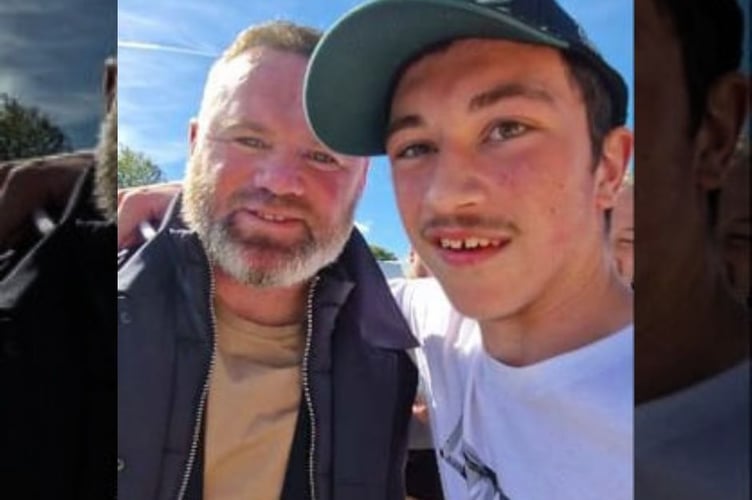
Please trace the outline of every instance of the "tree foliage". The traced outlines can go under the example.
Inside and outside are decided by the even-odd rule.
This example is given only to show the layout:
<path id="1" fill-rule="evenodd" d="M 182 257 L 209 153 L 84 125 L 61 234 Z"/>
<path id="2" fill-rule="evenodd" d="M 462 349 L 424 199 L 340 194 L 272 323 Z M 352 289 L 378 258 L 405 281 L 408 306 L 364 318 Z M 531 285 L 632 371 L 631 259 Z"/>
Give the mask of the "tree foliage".
<path id="1" fill-rule="evenodd" d="M 66 134 L 45 115 L 36 108 L 21 104 L 18 100 L 0 92 L 0 161 L 28 158 L 67 152 L 71 151 L 71 144 Z"/>
<path id="2" fill-rule="evenodd" d="M 374 257 L 379 261 L 394 261 L 399 259 L 394 253 L 379 246 L 371 244 L 369 246 Z"/>
<path id="3" fill-rule="evenodd" d="M 119 144 L 118 151 L 118 188 L 130 187 L 156 183 L 165 181 L 165 177 L 161 169 L 149 158 L 144 154 L 136 151 L 122 144 Z"/>

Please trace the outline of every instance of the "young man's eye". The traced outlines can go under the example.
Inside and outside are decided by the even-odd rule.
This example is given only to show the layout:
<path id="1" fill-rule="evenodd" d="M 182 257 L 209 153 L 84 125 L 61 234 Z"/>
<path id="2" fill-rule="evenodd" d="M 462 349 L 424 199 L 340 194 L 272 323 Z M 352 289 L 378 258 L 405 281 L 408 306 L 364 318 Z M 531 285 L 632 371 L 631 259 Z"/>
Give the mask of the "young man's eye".
<path id="1" fill-rule="evenodd" d="M 407 159 L 416 158 L 425 155 L 433 153 L 437 150 L 433 145 L 426 143 L 419 143 L 417 144 L 413 144 L 401 149 L 397 154 L 395 158 L 402 159 Z"/>
<path id="2" fill-rule="evenodd" d="M 530 128 L 522 123 L 511 121 L 503 122 L 497 124 L 492 127 L 488 135 L 488 140 L 493 141 L 503 141 L 522 135 L 530 130 Z"/>

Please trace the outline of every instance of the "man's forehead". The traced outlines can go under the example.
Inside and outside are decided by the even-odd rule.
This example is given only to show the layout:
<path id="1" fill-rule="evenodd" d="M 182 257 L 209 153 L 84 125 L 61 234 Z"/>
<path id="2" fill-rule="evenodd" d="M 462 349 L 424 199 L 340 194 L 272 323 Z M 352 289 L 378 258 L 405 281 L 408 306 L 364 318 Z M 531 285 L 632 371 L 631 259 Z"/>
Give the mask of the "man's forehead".
<path id="1" fill-rule="evenodd" d="M 542 46 L 494 39 L 459 39 L 424 54 L 406 67 L 397 80 L 391 102 L 392 107 L 400 101 L 400 107 L 405 104 L 409 105 L 413 99 L 409 94 L 425 85 L 443 83 L 452 88 L 468 88 L 472 94 L 467 97 L 472 101 L 488 97 L 497 102 L 499 93 L 503 97 L 526 97 L 553 105 L 561 92 L 558 88 L 565 80 L 566 73 L 560 53 L 554 49 Z"/>
<path id="2" fill-rule="evenodd" d="M 471 65 L 478 66 L 487 72 L 506 72 L 520 76 L 534 72 L 548 71 L 555 66 L 561 66 L 562 59 L 558 50 L 544 46 L 497 39 L 472 38 L 454 40 L 425 51 L 406 64 L 404 69 L 397 77 L 397 87 L 413 77 L 427 66 L 440 66 L 433 71 L 439 75 L 460 77 L 464 76 L 465 68 Z M 442 66 L 443 59 L 451 59 L 455 66 Z"/>
<path id="3" fill-rule="evenodd" d="M 307 62 L 307 57 L 290 51 L 285 51 L 268 47 L 258 46 L 249 49 L 227 60 L 218 60 L 212 69 L 212 76 L 218 80 L 234 82 L 248 80 L 258 73 L 277 72 L 282 68 L 291 73 L 299 72 L 303 76 Z"/>
<path id="4" fill-rule="evenodd" d="M 302 102 L 303 84 L 307 59 L 299 54 L 266 47 L 254 47 L 228 60 L 219 60 L 212 68 L 205 87 L 204 105 L 223 108 L 228 99 L 245 101 L 255 97 L 266 100 L 269 105 L 276 105 L 279 100 L 285 101 L 287 105 L 298 102 L 302 114 Z"/>

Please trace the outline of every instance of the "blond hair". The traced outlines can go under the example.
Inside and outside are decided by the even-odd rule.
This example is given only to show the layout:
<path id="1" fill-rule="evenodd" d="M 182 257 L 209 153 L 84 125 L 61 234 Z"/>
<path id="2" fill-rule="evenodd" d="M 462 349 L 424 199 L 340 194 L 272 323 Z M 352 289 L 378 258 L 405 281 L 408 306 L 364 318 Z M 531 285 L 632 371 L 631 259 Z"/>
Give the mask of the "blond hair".
<path id="1" fill-rule="evenodd" d="M 321 37 L 321 32 L 313 28 L 302 26 L 286 21 L 275 20 L 252 26 L 240 32 L 217 60 L 213 64 L 208 74 L 204 89 L 199 111 L 199 118 L 202 117 L 210 102 L 214 96 L 212 90 L 213 82 L 223 66 L 239 56 L 255 48 L 267 48 L 300 55 L 307 58 L 311 55 Z"/>
<path id="2" fill-rule="evenodd" d="M 296 53 L 307 57 L 311 55 L 321 37 L 321 32 L 313 28 L 297 25 L 291 22 L 278 20 L 267 22 L 247 28 L 238 34 L 232 43 L 223 53 L 219 60 L 226 62 L 254 47 L 263 47 Z"/>

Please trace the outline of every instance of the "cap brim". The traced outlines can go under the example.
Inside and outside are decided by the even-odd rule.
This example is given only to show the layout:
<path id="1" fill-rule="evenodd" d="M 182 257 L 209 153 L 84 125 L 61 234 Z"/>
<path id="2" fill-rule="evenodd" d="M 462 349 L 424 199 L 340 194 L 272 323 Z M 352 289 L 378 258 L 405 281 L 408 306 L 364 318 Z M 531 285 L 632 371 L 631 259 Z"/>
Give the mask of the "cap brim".
<path id="1" fill-rule="evenodd" d="M 304 93 L 307 119 L 316 136 L 327 146 L 341 153 L 359 156 L 379 155 L 385 152 L 385 137 L 392 89 L 397 72 L 411 59 L 432 45 L 457 38 L 497 38 L 544 45 L 565 49 L 569 46 L 568 42 L 544 31 L 532 28 L 500 11 L 470 2 L 459 2 L 455 0 L 377 0 L 356 8 L 345 15 L 325 34 L 311 57 L 307 73 Z"/>

